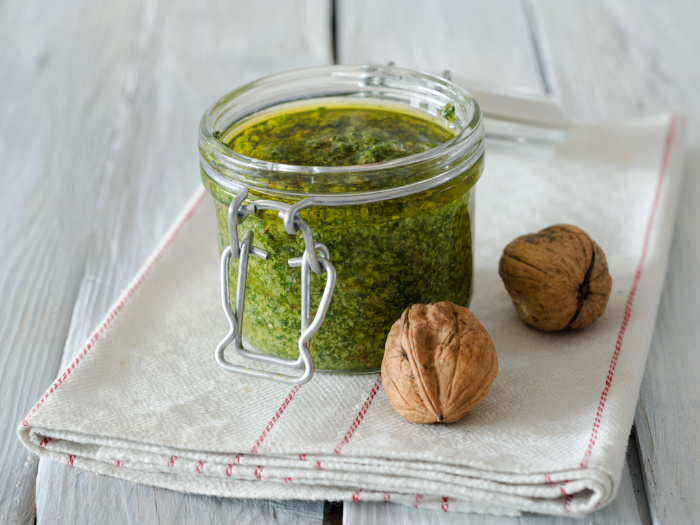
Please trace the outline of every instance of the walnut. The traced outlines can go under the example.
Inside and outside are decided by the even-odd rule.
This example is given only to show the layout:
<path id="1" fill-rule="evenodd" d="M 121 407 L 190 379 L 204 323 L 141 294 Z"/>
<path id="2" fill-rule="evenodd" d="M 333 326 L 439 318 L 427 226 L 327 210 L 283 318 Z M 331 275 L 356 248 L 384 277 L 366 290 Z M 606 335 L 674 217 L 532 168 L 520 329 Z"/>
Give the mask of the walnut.
<path id="1" fill-rule="evenodd" d="M 612 286 L 605 255 L 599 246 L 583 231 L 575 226 L 561 224 L 549 227 L 535 234 L 525 235 L 517 238 L 507 245 L 500 260 L 499 273 L 521 319 L 525 324 L 544 331 L 553 331 L 583 328 L 594 322 L 604 312 Z"/>
<path id="2" fill-rule="evenodd" d="M 385 392 L 395 410 L 412 423 L 456 422 L 485 398 L 496 376 L 498 368 L 495 346 L 486 330 L 473 313 L 466 308 L 447 302 L 430 304 L 416 304 L 405 310 L 399 320 L 394 323 L 387 338 L 381 372 Z"/>

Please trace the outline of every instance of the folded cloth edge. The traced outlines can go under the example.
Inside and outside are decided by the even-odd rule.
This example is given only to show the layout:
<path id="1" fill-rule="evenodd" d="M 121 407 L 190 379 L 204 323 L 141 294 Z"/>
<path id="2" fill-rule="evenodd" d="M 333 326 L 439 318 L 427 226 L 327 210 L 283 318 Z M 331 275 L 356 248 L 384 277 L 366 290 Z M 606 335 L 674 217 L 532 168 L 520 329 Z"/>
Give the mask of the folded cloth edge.
<path id="1" fill-rule="evenodd" d="M 135 277 L 99 324 L 97 328 L 81 349 L 77 356 L 62 374 L 60 374 L 22 422 L 18 428 L 19 437 L 27 448 L 41 456 L 59 460 L 56 453 L 46 450 L 46 444 L 42 441 L 37 444 L 30 437 L 31 431 L 30 420 L 33 414 L 42 406 L 44 402 L 63 382 L 67 381 L 72 371 L 88 353 L 101 334 L 110 324 L 118 312 L 122 309 L 173 240 L 182 226 L 206 194 L 205 190 L 200 189 L 194 195 L 168 232 L 137 273 Z M 683 120 L 677 116 L 672 116 L 664 156 L 662 170 L 667 171 L 672 162 L 672 158 L 678 151 L 682 151 L 682 140 Z M 638 268 L 640 274 L 644 264 L 645 253 L 649 235 L 656 219 L 655 214 L 662 188 L 658 188 L 649 221 L 643 250 Z M 594 420 L 591 438 L 591 442 L 582 462 L 582 468 L 588 467 L 587 461 L 595 444 L 596 432 L 596 424 Z M 675 183 L 674 194 L 666 197 L 676 203 L 680 190 L 681 179 L 679 176 Z M 640 279 L 636 277 L 633 286 L 629 293 L 628 304 L 633 303 L 635 288 Z M 669 252 L 665 249 L 663 257 L 663 274 L 667 269 Z M 614 497 L 617 487 L 611 491 L 607 491 L 610 497 L 597 503 L 604 504 Z M 614 363 L 620 349 L 616 348 L 611 361 L 611 375 L 614 371 Z M 604 402 L 596 416 L 596 422 L 602 413 Z M 139 481 L 139 479 L 129 478 L 122 473 L 118 477 Z M 69 458 L 69 464 L 74 465 L 75 456 Z M 625 321 L 620 334 L 624 335 Z M 94 465 L 89 470 L 99 471 Z M 603 396 L 609 387 L 608 384 L 603 391 Z M 59 459 L 66 459 L 62 454 Z M 660 180 L 660 187 L 664 181 Z"/>

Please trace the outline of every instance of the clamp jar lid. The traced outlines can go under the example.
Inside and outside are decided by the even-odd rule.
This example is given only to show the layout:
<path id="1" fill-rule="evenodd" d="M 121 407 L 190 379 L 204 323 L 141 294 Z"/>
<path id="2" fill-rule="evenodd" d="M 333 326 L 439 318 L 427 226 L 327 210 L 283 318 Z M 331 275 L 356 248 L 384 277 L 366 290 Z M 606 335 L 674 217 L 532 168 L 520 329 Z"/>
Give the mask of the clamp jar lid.
<path id="1" fill-rule="evenodd" d="M 380 367 L 386 334 L 405 308 L 417 302 L 449 301 L 467 306 L 471 296 L 474 186 L 483 169 L 483 127 L 479 107 L 470 95 L 445 79 L 396 67 L 333 66 L 288 72 L 259 80 L 226 95 L 206 112 L 201 121 L 199 141 L 202 180 L 215 199 L 222 256 L 222 303 L 232 328 L 217 349 L 217 360 L 227 370 L 298 383 L 308 381 L 315 368 L 327 371 L 358 372 L 376 370 Z M 342 107 L 367 107 L 414 115 L 449 130 L 455 136 L 430 150 L 385 162 L 350 166 L 302 166 L 277 163 L 248 157 L 229 148 L 227 138 L 270 115 L 327 105 Z M 304 368 L 303 374 L 294 376 L 232 364 L 223 357 L 224 350 L 230 343 L 242 356 L 278 365 Z M 235 285 L 235 302 L 228 296 Z"/>

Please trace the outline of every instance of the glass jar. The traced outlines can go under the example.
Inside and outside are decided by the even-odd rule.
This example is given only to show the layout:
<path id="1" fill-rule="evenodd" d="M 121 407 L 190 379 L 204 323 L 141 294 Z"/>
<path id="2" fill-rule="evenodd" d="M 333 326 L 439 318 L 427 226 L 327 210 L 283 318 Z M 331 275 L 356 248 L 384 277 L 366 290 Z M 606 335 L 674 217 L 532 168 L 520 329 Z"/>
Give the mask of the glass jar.
<path id="1" fill-rule="evenodd" d="M 330 66 L 293 71 L 268 77 L 235 90 L 214 104 L 202 117 L 199 133 L 201 176 L 206 189 L 214 197 L 222 258 L 222 301 L 232 328 L 216 352 L 223 367 L 274 379 L 275 374 L 231 365 L 223 359 L 223 348 L 232 341 L 243 355 L 278 364 L 307 366 L 303 380 L 282 374 L 278 379 L 306 382 L 314 370 L 340 372 L 368 372 L 381 367 L 386 336 L 404 309 L 413 304 L 447 301 L 468 307 L 472 293 L 473 280 L 474 186 L 483 171 L 484 133 L 480 109 L 470 94 L 443 78 L 391 66 Z M 358 166 L 326 167 L 284 165 L 248 157 L 231 150 L 221 138 L 232 129 L 241 129 L 267 113 L 284 111 L 300 105 L 360 105 L 410 113 L 453 130 L 454 138 L 430 150 L 391 161 Z M 322 324 L 311 340 L 301 341 L 300 334 L 325 314 Z M 303 293 L 302 272 L 305 264 L 311 290 Z M 320 298 L 330 288 L 332 295 L 329 305 Z M 335 268 L 336 284 L 330 287 L 331 272 Z M 229 289 L 236 289 L 237 301 L 230 297 Z M 301 305 L 306 292 L 311 306 Z M 300 355 L 306 348 L 313 362 Z"/>

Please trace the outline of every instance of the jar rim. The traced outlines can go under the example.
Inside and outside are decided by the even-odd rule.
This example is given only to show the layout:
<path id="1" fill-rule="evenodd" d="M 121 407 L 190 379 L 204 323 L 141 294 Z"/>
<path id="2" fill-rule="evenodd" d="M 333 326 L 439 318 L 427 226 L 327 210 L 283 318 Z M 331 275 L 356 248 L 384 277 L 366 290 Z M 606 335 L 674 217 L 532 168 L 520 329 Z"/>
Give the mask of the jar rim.
<path id="1" fill-rule="evenodd" d="M 247 84 L 225 95 L 207 109 L 200 122 L 199 131 L 200 163 L 204 173 L 225 189 L 235 192 L 241 185 L 276 195 L 301 196 L 332 194 L 337 197 L 342 193 L 368 193 L 399 188 L 417 187 L 417 192 L 442 183 L 468 170 L 483 154 L 484 131 L 481 112 L 478 104 L 468 92 L 447 79 L 426 73 L 391 65 L 383 66 L 361 65 L 357 66 L 333 65 L 294 70 L 265 77 Z M 456 133 L 453 137 L 440 145 L 419 153 L 384 162 L 362 165 L 334 166 L 308 166 L 284 164 L 252 158 L 235 151 L 215 136 L 241 120 L 273 107 L 290 102 L 342 96 L 369 102 L 395 102 L 423 112 L 428 116 L 443 118 Z M 367 184 L 339 192 L 337 183 L 350 175 L 360 176 Z M 276 190 L 271 182 L 292 179 L 303 184 L 305 189 L 295 192 L 283 183 Z M 437 112 L 450 106 L 454 112 L 452 122 Z M 446 177 L 446 169 L 453 177 Z"/>

